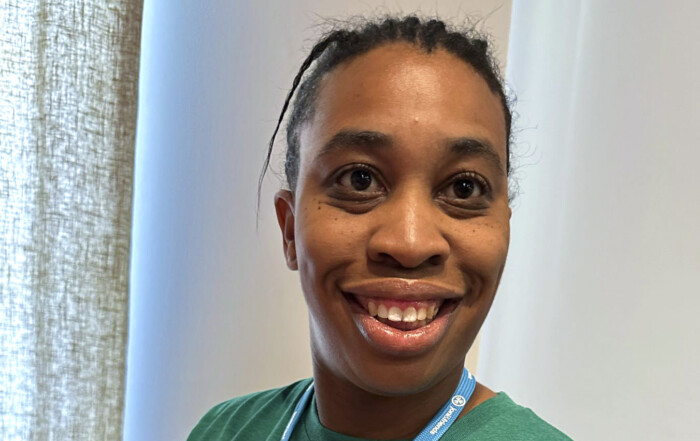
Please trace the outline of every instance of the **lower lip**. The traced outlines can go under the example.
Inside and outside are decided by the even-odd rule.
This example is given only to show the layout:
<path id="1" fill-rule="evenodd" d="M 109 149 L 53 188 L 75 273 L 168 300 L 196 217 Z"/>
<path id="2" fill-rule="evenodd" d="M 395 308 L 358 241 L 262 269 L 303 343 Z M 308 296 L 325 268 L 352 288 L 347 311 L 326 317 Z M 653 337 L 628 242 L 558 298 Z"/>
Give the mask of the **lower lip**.
<path id="1" fill-rule="evenodd" d="M 427 325 L 411 331 L 403 331 L 382 323 L 371 316 L 360 306 L 353 302 L 349 302 L 353 314 L 353 318 L 361 333 L 374 348 L 386 354 L 398 356 L 412 356 L 419 355 L 433 348 L 443 337 L 448 327 L 452 311 L 440 314 L 431 322 Z"/>

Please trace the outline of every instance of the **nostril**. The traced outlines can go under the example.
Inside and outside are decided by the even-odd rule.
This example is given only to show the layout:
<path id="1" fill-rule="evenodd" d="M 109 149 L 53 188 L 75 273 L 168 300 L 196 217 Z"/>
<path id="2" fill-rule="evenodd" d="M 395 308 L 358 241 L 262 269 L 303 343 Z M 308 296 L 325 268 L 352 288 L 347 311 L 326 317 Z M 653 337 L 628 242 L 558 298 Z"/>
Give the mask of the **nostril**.
<path id="1" fill-rule="evenodd" d="M 392 268 L 399 269 L 403 269 L 407 267 L 399 260 L 393 256 L 389 253 L 383 252 L 379 252 L 381 253 L 376 254 L 376 259 L 374 259 L 375 262 Z"/>
<path id="2" fill-rule="evenodd" d="M 441 254 L 436 254 L 424 260 L 419 259 L 411 262 L 409 259 L 401 259 L 393 256 L 391 253 L 381 252 L 376 255 L 375 262 L 387 265 L 401 269 L 410 269 L 422 266 L 438 266 L 444 263 L 445 259 Z"/>
<path id="3" fill-rule="evenodd" d="M 428 259 L 428 263 L 436 266 L 442 264 L 444 261 L 444 257 L 441 255 L 437 254 L 432 256 Z"/>

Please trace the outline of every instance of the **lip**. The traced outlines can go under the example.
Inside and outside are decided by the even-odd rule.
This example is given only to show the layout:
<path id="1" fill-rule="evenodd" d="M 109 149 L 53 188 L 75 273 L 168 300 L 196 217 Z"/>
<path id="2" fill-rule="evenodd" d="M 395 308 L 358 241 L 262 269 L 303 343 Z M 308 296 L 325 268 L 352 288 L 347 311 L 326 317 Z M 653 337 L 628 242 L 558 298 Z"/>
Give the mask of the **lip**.
<path id="1" fill-rule="evenodd" d="M 443 299 L 451 299 L 458 298 L 463 296 L 463 291 L 435 282 L 430 282 L 422 280 L 391 278 L 384 278 L 351 283 L 341 286 L 341 291 L 359 296 L 388 298 L 388 299 L 412 301 Z"/>
<path id="2" fill-rule="evenodd" d="M 459 306 L 458 301 L 450 302 L 450 306 L 441 309 L 437 316 L 428 324 L 417 329 L 404 331 L 385 324 L 372 317 L 357 301 L 348 300 L 348 297 L 356 296 L 388 299 L 394 302 L 410 302 L 436 300 L 444 301 L 451 300 L 456 300 L 463 297 L 463 293 L 451 287 L 437 283 L 418 280 L 392 279 L 371 280 L 343 285 L 340 289 L 346 299 L 352 313 L 352 317 L 361 334 L 372 347 L 382 353 L 389 355 L 403 357 L 417 356 L 430 350 L 440 342 L 453 322 L 454 312 Z"/>

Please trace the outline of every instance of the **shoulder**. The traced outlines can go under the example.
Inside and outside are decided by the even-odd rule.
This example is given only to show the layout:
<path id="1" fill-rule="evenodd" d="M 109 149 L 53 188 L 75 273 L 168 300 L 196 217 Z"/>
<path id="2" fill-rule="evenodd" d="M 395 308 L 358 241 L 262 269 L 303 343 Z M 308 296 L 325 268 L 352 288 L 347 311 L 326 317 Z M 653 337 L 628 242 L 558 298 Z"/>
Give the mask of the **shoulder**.
<path id="1" fill-rule="evenodd" d="M 460 428 L 454 440 L 485 441 L 507 439 L 513 441 L 572 441 L 569 437 L 542 419 L 530 409 L 516 404 L 505 392 L 500 392 L 498 395 L 480 404 L 455 423 Z"/>
<path id="2" fill-rule="evenodd" d="M 294 405 L 298 399 L 309 385 L 312 379 L 304 379 L 284 387 L 267 390 L 237 397 L 221 403 L 213 407 L 203 418 L 209 420 L 216 419 L 235 414 L 239 414 L 258 413 L 262 410 L 266 409 L 271 410 L 290 405 Z"/>
<path id="3" fill-rule="evenodd" d="M 252 439 L 251 436 L 256 436 L 260 439 L 266 439 L 266 436 L 283 431 L 296 403 L 311 382 L 311 379 L 305 379 L 283 387 L 250 394 L 234 398 L 216 405 L 205 414 L 191 432 L 188 441 L 228 439 Z"/>

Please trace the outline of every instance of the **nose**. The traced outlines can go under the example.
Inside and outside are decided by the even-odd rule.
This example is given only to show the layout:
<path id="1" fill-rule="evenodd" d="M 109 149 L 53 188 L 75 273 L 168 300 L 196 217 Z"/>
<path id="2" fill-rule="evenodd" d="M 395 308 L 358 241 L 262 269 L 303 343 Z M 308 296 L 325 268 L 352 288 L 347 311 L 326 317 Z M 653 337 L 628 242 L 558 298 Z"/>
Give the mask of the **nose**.
<path id="1" fill-rule="evenodd" d="M 372 261 L 401 268 L 417 268 L 423 266 L 430 267 L 443 264 L 449 255 L 450 247 L 448 240 L 440 229 L 440 214 L 434 205 L 432 199 L 426 200 L 420 195 L 407 193 L 403 195 L 394 194 L 395 200 L 386 202 L 376 213 L 377 223 L 368 243 L 368 258 Z"/>

